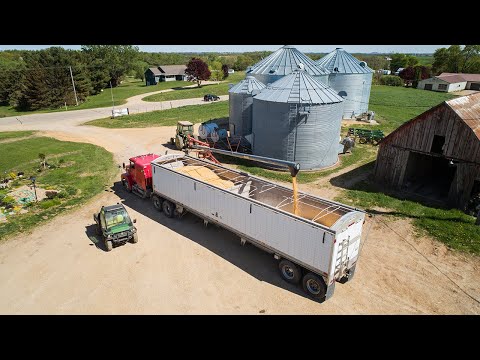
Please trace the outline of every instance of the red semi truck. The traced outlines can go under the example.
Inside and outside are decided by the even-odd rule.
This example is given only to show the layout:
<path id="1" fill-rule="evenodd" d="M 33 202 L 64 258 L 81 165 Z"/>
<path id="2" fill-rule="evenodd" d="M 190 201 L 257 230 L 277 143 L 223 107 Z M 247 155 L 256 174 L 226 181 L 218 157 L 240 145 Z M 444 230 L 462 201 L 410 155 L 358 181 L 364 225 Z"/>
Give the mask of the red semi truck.
<path id="1" fill-rule="evenodd" d="M 152 177 L 151 162 L 160 156 L 152 153 L 151 154 L 141 155 L 130 158 L 128 165 L 123 164 L 125 171 L 121 176 L 121 180 L 123 185 L 128 192 L 132 192 L 143 198 L 150 198 L 152 191 Z"/>

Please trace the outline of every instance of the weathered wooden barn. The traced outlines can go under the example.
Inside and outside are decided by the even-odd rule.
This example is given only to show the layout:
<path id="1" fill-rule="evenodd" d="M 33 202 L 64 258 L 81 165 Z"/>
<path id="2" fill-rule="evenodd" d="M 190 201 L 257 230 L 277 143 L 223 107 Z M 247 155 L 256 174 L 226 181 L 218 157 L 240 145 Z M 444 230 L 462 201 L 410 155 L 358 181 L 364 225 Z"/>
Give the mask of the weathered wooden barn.
<path id="1" fill-rule="evenodd" d="M 405 123 L 381 141 L 374 172 L 376 181 L 398 190 L 446 203 L 450 206 L 465 209 L 469 200 L 476 192 L 480 191 L 480 92 L 472 95 L 457 98 L 441 103 L 411 120 Z"/>

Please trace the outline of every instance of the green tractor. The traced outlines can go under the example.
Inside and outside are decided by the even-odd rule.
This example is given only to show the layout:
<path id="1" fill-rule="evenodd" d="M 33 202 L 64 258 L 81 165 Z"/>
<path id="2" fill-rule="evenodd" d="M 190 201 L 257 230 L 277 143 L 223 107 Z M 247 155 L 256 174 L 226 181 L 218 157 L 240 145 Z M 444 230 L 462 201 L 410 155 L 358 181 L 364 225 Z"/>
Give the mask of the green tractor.
<path id="1" fill-rule="evenodd" d="M 197 138 L 193 133 L 193 125 L 191 122 L 187 121 L 178 121 L 177 126 L 176 133 L 175 137 L 170 138 L 171 145 L 175 145 L 178 150 L 182 150 L 186 142 L 186 138 L 188 134 L 189 135 L 194 138 L 197 139 Z"/>
<path id="2" fill-rule="evenodd" d="M 110 251 L 113 249 L 113 245 L 122 244 L 126 243 L 128 241 L 132 243 L 138 243 L 138 237 L 137 230 L 133 223 L 136 223 L 136 218 L 132 221 L 125 208 L 121 203 L 116 205 L 106 206 L 102 206 L 101 210 L 93 215 L 96 226 L 96 230 L 97 234 L 102 236 L 106 251 Z"/>

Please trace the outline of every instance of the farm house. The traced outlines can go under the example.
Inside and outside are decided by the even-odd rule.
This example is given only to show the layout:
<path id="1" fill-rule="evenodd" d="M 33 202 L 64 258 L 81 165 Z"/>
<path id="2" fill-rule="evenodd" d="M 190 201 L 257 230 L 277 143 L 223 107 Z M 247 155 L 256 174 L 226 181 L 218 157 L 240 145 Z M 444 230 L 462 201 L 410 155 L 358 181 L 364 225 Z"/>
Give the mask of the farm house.
<path id="1" fill-rule="evenodd" d="M 450 206 L 465 210 L 470 199 L 480 191 L 480 92 L 472 95 L 456 98 L 442 103 L 434 107 L 405 123 L 381 141 L 375 168 L 375 180 L 393 188 L 418 197 L 445 203 Z"/>
<path id="2" fill-rule="evenodd" d="M 186 65 L 161 65 L 163 66 L 154 67 L 150 68 L 145 71 L 145 78 L 146 86 L 159 84 L 157 82 L 174 81 L 186 81 L 187 77 L 185 73 Z"/>

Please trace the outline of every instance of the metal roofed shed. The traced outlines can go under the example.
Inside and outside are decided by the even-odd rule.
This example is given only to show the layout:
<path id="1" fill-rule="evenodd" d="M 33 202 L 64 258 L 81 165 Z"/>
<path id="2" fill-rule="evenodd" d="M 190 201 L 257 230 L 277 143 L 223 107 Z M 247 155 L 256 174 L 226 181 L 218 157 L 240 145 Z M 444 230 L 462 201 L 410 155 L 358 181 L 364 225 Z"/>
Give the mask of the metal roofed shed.
<path id="1" fill-rule="evenodd" d="M 296 70 L 299 64 L 303 64 L 307 73 L 326 85 L 328 85 L 330 71 L 329 71 L 322 66 L 318 66 L 314 61 L 294 47 L 290 45 L 285 45 L 247 70 L 246 75 L 251 75 L 264 84 L 269 84 L 274 82 L 291 73 Z"/>
<path id="2" fill-rule="evenodd" d="M 337 162 L 343 105 L 344 101 L 333 89 L 316 80 L 304 70 L 298 69 L 265 88 L 262 92 L 253 98 L 253 154 L 283 160 L 299 162 L 304 170 L 319 169 L 333 165 Z"/>
<path id="3" fill-rule="evenodd" d="M 252 111 L 253 97 L 265 88 L 265 85 L 252 76 L 247 76 L 246 78 L 235 85 L 229 90 L 229 127 L 231 135 L 245 136 L 252 133 Z"/>
<path id="4" fill-rule="evenodd" d="M 336 90 L 338 94 L 345 98 L 345 104 L 343 118 L 350 118 L 367 112 L 373 76 L 373 70 L 369 68 L 365 62 L 359 60 L 341 48 L 337 48 L 316 62 L 316 64 L 322 66 L 330 71 L 329 80 L 329 85 Z"/>

